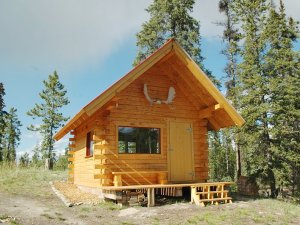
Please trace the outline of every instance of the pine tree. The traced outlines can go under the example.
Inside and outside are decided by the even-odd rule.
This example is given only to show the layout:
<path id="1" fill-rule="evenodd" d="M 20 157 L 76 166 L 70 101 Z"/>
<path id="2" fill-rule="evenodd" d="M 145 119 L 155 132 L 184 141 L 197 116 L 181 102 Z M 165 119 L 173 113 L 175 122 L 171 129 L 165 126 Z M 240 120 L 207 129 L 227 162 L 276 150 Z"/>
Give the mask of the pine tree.
<path id="1" fill-rule="evenodd" d="M 138 52 L 133 65 L 136 65 L 145 59 L 151 54 L 165 43 L 169 38 L 175 38 L 194 60 L 216 85 L 220 86 L 220 82 L 212 75 L 210 71 L 204 68 L 203 63 L 203 56 L 201 55 L 200 40 L 200 27 L 199 22 L 190 15 L 196 0 L 154 0 L 153 2 L 146 10 L 150 15 L 150 19 L 142 25 L 142 30 L 137 35 L 137 42 Z"/>
<path id="2" fill-rule="evenodd" d="M 29 154 L 26 152 L 20 156 L 19 165 L 22 167 L 28 167 L 30 163 Z"/>
<path id="3" fill-rule="evenodd" d="M 51 75 L 49 75 L 48 80 L 43 81 L 45 87 L 43 91 L 39 94 L 43 102 L 44 103 L 39 104 L 35 104 L 35 107 L 26 113 L 34 119 L 39 118 L 42 120 L 42 124 L 40 126 L 36 126 L 32 125 L 27 128 L 33 131 L 37 131 L 41 133 L 43 138 L 42 143 L 42 150 L 47 152 L 46 160 L 49 160 L 48 168 L 51 169 L 53 168 L 53 155 L 54 141 L 53 137 L 56 130 L 62 126 L 64 122 L 65 122 L 69 119 L 63 115 L 59 110 L 64 106 L 68 104 L 69 102 L 68 98 L 65 96 L 67 92 L 64 88 L 64 85 L 60 84 L 59 77 L 56 71 Z"/>
<path id="4" fill-rule="evenodd" d="M 4 110 L 5 105 L 4 100 L 5 91 L 4 86 L 2 82 L 0 82 L 0 162 L 3 161 L 3 147 L 2 145 L 4 133 L 5 127 L 5 123 L 4 119 L 6 112 Z"/>
<path id="5" fill-rule="evenodd" d="M 270 88 L 271 110 L 270 115 L 272 131 L 272 146 L 276 154 L 276 160 L 280 162 L 278 166 L 279 176 L 278 178 L 282 184 L 292 185 L 293 193 L 297 184 L 300 190 L 300 139 L 300 102 L 299 98 L 300 92 L 300 53 L 294 50 L 293 45 L 299 35 L 299 31 L 297 27 L 297 23 L 291 18 L 286 17 L 284 3 L 280 1 L 279 13 L 274 6 L 270 8 L 265 34 L 268 39 L 269 47 L 265 57 L 266 66 L 266 70 L 270 77 Z"/>
<path id="6" fill-rule="evenodd" d="M 41 153 L 40 146 L 38 143 L 34 148 L 33 150 L 33 154 L 31 160 L 31 165 L 36 167 L 40 167 L 42 166 L 42 162 Z"/>
<path id="7" fill-rule="evenodd" d="M 11 162 L 15 162 L 16 158 L 16 148 L 19 144 L 21 132 L 20 131 L 21 123 L 18 118 L 16 113 L 18 109 L 12 108 L 11 108 L 4 118 L 5 122 L 6 126 L 5 126 L 3 142 L 3 146 L 4 158 L 3 156 L 4 161 Z"/>
<path id="8" fill-rule="evenodd" d="M 225 49 L 222 50 L 222 54 L 226 55 L 227 63 L 225 68 L 226 78 L 225 86 L 226 90 L 226 96 L 231 102 L 236 109 L 240 109 L 239 97 L 240 85 L 240 80 L 238 76 L 237 69 L 238 59 L 240 51 L 239 42 L 241 38 L 241 34 L 237 28 L 237 24 L 238 20 L 232 8 L 232 2 L 235 0 L 219 0 L 219 11 L 225 15 L 225 21 L 219 24 L 224 27 L 223 36 L 223 40 L 225 44 Z M 241 143 L 240 128 L 232 128 L 225 131 L 223 135 L 227 136 L 226 140 L 228 140 L 227 146 L 231 146 L 228 150 L 229 152 L 233 143 L 234 149 L 236 153 L 236 160 L 237 180 L 241 175 Z"/>

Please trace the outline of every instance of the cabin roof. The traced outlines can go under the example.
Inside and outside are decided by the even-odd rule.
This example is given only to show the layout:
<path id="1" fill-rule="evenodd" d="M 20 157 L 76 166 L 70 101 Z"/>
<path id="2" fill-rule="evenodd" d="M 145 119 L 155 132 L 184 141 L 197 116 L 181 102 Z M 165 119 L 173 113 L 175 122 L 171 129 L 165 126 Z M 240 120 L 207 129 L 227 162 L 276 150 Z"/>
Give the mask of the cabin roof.
<path id="1" fill-rule="evenodd" d="M 170 58 L 176 57 L 176 62 L 181 65 L 181 68 L 185 71 L 184 76 L 190 76 L 190 83 L 198 90 L 205 95 L 203 99 L 207 97 L 214 100 L 207 103 L 205 107 L 199 109 L 199 118 L 207 118 L 209 123 L 210 130 L 217 130 L 224 127 L 228 127 L 236 125 L 241 127 L 245 121 L 214 85 L 208 77 L 191 58 L 186 52 L 173 38 L 166 42 L 166 43 L 119 80 L 89 103 L 83 108 L 62 128 L 55 134 L 54 139 L 58 140 L 77 127 L 89 118 L 97 111 L 119 94 L 118 93 L 124 89 L 148 70 L 158 63 L 164 63 Z M 182 73 L 178 73 L 179 77 Z"/>

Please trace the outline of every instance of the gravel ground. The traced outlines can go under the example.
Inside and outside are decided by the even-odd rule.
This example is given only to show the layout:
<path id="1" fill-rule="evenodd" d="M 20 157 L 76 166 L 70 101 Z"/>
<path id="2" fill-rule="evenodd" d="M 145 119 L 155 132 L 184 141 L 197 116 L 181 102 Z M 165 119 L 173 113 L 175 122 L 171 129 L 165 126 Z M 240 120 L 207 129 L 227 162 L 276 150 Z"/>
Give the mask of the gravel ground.
<path id="1" fill-rule="evenodd" d="M 81 190 L 75 185 L 73 183 L 61 181 L 55 181 L 57 182 L 53 182 L 54 187 L 62 194 L 63 194 L 65 198 L 69 200 L 69 202 L 75 205 L 81 204 L 81 203 L 85 204 L 89 204 L 96 205 L 100 203 L 101 202 L 99 198 L 99 196 L 90 193 L 84 192 Z"/>

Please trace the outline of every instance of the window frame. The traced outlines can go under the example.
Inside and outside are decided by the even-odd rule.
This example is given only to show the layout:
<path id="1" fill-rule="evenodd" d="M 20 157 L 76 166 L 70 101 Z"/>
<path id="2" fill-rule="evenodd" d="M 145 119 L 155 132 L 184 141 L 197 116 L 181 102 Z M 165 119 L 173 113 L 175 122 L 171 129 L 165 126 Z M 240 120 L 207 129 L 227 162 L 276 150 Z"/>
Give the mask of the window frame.
<path id="1" fill-rule="evenodd" d="M 93 133 L 94 132 L 90 131 L 88 133 L 87 131 L 86 138 L 86 156 L 84 157 L 88 158 L 93 157 L 94 153 L 94 148 Z"/>
<path id="2" fill-rule="evenodd" d="M 163 153 L 162 146 L 162 127 L 160 126 L 143 126 L 132 124 L 117 124 L 116 127 L 116 150 L 119 156 L 139 156 L 146 156 L 148 155 L 152 157 L 158 157 L 162 156 L 162 151 Z M 158 136 L 159 144 L 159 153 L 121 153 L 119 151 L 119 127 L 120 127 L 140 128 L 157 129 L 158 129 L 159 133 L 159 138 Z"/>

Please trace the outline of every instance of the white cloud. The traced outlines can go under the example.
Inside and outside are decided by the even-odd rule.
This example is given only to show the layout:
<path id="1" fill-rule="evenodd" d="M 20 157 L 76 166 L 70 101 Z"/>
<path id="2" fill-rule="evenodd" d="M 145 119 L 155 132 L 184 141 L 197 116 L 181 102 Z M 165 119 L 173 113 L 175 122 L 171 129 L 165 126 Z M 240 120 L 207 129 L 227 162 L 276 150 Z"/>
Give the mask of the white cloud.
<path id="1" fill-rule="evenodd" d="M 220 37 L 222 34 L 222 27 L 216 25 L 216 22 L 218 22 L 222 21 L 223 17 L 219 12 L 218 9 L 218 4 L 219 0 L 199 0 L 198 2 L 197 0 L 194 8 L 193 15 L 200 22 L 201 28 L 200 26 L 201 35 L 207 38 L 213 38 Z"/>
<path id="2" fill-rule="evenodd" d="M 65 149 L 68 147 L 69 139 L 68 135 L 65 136 L 65 137 L 56 142 L 55 142 L 54 146 L 54 150 L 57 156 L 59 155 L 63 155 L 65 153 Z"/>
<path id="3" fill-rule="evenodd" d="M 223 28 L 221 26 L 217 26 L 216 23 L 221 21 L 225 18 L 221 15 L 218 10 L 218 6 L 219 0 L 198 0 L 195 5 L 193 15 L 196 19 L 200 21 L 201 25 L 201 35 L 207 38 L 216 38 L 221 37 Z M 297 20 L 300 21 L 300 16 L 299 12 L 300 6 L 300 1 L 298 0 L 285 0 L 284 3 L 286 7 L 286 15 L 291 16 Z M 279 3 L 279 0 L 275 0 L 275 3 L 278 7 Z"/>
<path id="4" fill-rule="evenodd" d="M 16 151 L 17 157 L 17 159 L 19 159 L 21 155 L 25 154 L 26 152 L 28 153 L 30 158 L 31 158 L 33 154 L 33 150 L 36 146 L 40 146 L 42 143 L 42 135 L 38 132 L 26 131 L 22 136 L 23 139 L 27 139 L 25 140 L 21 140 L 23 143 L 24 141 L 29 144 L 28 145 L 21 148 L 23 149 L 18 148 L 17 153 Z M 54 151 L 56 154 L 57 155 L 64 154 L 65 152 L 65 150 L 68 146 L 69 138 L 67 134 L 65 137 L 54 143 Z"/>
<path id="5" fill-rule="evenodd" d="M 117 49 L 128 37 L 132 37 L 143 21 L 147 19 L 147 14 L 143 9 L 149 4 L 150 0 L 131 0 L 105 1 L 91 0 L 87 1 L 81 0 L 50 0 L 18 0 L 16 1 L 6 0 L 0 2 L 0 28 L 1 32 L 0 47 L 0 60 L 4 63 L 16 66 L 27 64 L 33 67 L 45 66 L 60 67 L 81 65 L 89 61 L 99 62 L 113 51 Z"/>
<path id="6" fill-rule="evenodd" d="M 141 24 L 149 17 L 148 13 L 143 10 L 153 1 L 149 0 L 91 0 L 87 1 L 83 0 L 17 0 L 13 1 L 9 0 L 2 0 L 0 3 L 0 28 L 1 32 L 0 47 L 0 66 L 12 67 L 17 68 L 29 67 L 37 69 L 44 66 L 51 68 L 72 68 L 75 70 L 88 62 L 98 64 L 114 51 L 115 51 L 127 40 L 134 37 L 136 32 L 140 29 Z M 198 0 L 196 2 L 193 14 L 196 19 L 200 20 L 201 24 L 201 35 L 208 38 L 214 38 L 220 36 L 222 32 L 222 28 L 214 24 L 222 19 L 222 15 L 218 11 L 218 4 L 219 0 Z M 300 18 L 298 11 L 300 7 L 300 1 L 294 0 L 285 0 L 287 14 L 293 16 L 299 20 Z"/>

